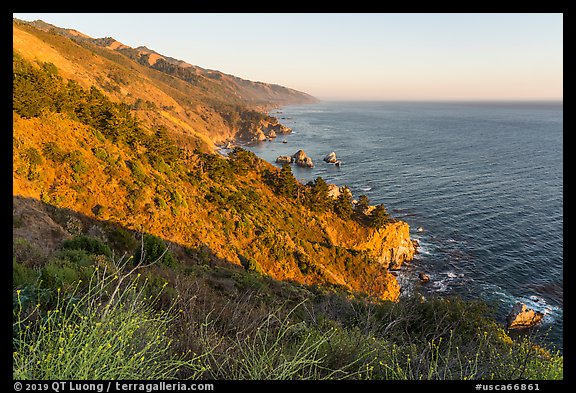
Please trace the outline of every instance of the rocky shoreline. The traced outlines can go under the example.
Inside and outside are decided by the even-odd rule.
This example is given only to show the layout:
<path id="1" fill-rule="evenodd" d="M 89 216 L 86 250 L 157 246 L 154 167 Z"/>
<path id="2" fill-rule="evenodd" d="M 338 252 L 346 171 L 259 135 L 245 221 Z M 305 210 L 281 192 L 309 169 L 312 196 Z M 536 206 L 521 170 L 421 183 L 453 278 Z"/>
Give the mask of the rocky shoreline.
<path id="1" fill-rule="evenodd" d="M 407 223 L 401 221 L 379 230 L 368 239 L 357 244 L 351 245 L 352 248 L 369 252 L 371 256 L 398 280 L 398 271 L 406 262 L 410 262 L 419 252 L 420 245 L 418 239 L 410 239 L 410 228 Z M 541 312 L 530 309 L 524 303 L 516 302 L 503 322 L 508 330 L 520 330 L 529 328 L 539 325 L 542 321 L 544 316 Z M 287 134 L 292 133 L 291 129 L 278 123 L 273 123 L 273 127 L 265 127 L 262 131 L 265 137 L 259 136 L 250 140 L 236 140 L 235 143 L 231 142 L 221 148 L 230 149 L 236 146 L 253 146 L 258 143 L 264 143 L 273 139 L 269 136 L 277 137 L 276 129 L 282 129 L 280 133 Z M 275 162 L 279 164 L 294 164 L 303 168 L 314 168 L 314 161 L 301 149 L 292 155 L 278 156 Z M 420 269 L 416 269 L 410 273 L 410 281 L 415 285 L 431 285 L 435 282 L 434 275 Z M 328 152 L 321 161 L 338 166 L 340 165 L 336 152 Z M 340 194 L 342 188 L 334 184 L 329 184 L 330 190 L 330 197 L 335 198 Z M 420 226 L 416 228 L 416 232 L 420 233 L 424 232 L 424 228 Z M 349 188 L 343 187 L 349 192 Z M 374 205 L 369 207 L 374 209 Z"/>
<path id="2" fill-rule="evenodd" d="M 357 240 L 347 245 L 351 248 L 368 253 L 374 260 L 381 265 L 383 269 L 395 276 L 394 272 L 400 269 L 403 264 L 411 261 L 418 252 L 419 242 L 410 239 L 410 227 L 406 222 L 396 221 L 384 227 L 376 230 L 368 238 L 361 241 Z M 276 117 L 269 113 L 273 120 L 269 122 L 263 121 L 258 124 L 257 132 L 251 138 L 241 137 L 227 141 L 225 144 L 218 146 L 218 152 L 225 156 L 236 147 L 248 147 L 263 143 L 269 142 L 281 135 L 287 135 L 291 133 L 292 129 L 281 124 Z M 314 161 L 302 148 L 291 155 L 281 155 L 276 158 L 275 162 L 282 165 L 287 164 L 294 164 L 303 168 L 314 168 Z M 335 199 L 343 192 L 347 192 L 352 196 L 351 190 L 345 186 L 341 187 L 335 184 L 328 184 L 329 189 L 328 193 L 330 198 Z M 342 163 L 337 157 L 337 153 L 333 151 L 322 156 L 322 162 L 339 167 Z M 375 210 L 376 206 L 369 206 L 365 214 L 369 215 Z M 283 114 L 278 109 L 274 115 Z M 351 202 L 356 205 L 357 200 Z"/>

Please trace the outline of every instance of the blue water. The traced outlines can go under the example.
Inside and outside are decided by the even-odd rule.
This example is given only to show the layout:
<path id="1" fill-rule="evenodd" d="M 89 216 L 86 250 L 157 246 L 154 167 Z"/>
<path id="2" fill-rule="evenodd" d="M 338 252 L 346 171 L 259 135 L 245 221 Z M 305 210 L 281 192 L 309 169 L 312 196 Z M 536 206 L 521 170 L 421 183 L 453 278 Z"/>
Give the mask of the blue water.
<path id="1" fill-rule="evenodd" d="M 264 142 L 247 148 L 271 163 L 280 155 L 291 155 L 301 148 L 314 160 L 314 169 L 293 167 L 294 176 L 305 182 L 319 176 L 331 183 L 350 186 L 355 198 L 362 194 L 367 195 L 373 204 L 384 203 L 392 216 L 410 223 L 412 237 L 421 241 L 421 253 L 401 271 L 399 280 L 405 293 L 416 290 L 423 293 L 458 294 L 466 298 L 480 298 L 496 305 L 497 316 L 502 322 L 514 303 L 520 301 L 546 314 L 543 324 L 536 332 L 545 343 L 562 350 L 563 294 L 563 108 L 561 103 L 395 103 L 383 102 L 349 103 L 324 102 L 313 105 L 289 106 L 270 112 L 293 130 L 292 135 L 280 135 L 274 142 Z M 323 157 L 334 150 L 342 164 L 339 168 L 321 161 Z M 418 283 L 417 271 L 426 271 L 432 278 L 425 286 Z"/>

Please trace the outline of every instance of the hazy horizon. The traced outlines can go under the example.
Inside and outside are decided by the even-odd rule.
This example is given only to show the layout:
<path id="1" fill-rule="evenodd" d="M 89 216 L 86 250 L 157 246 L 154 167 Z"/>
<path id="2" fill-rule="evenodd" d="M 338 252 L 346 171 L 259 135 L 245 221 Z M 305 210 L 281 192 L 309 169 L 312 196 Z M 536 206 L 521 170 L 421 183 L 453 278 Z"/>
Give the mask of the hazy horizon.
<path id="1" fill-rule="evenodd" d="M 305 92 L 323 101 L 439 101 L 444 102 L 479 101 L 563 101 L 563 14 L 168 14 L 97 14 L 13 13 L 14 18 L 30 21 L 39 19 L 63 28 L 75 29 L 94 38 L 110 36 L 131 47 L 145 46 L 161 54 L 179 59 L 200 67 L 216 70 L 250 80 L 277 84 Z"/>

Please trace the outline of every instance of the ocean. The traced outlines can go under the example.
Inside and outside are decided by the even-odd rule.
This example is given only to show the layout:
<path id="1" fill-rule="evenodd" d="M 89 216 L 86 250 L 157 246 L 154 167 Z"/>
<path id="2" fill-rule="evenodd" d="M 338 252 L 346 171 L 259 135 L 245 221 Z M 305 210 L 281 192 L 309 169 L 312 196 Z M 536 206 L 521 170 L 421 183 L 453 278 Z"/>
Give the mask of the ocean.
<path id="1" fill-rule="evenodd" d="M 355 199 L 364 193 L 373 204 L 383 203 L 394 218 L 406 221 L 411 226 L 411 237 L 421 242 L 420 253 L 398 273 L 403 293 L 414 292 L 442 295 L 456 294 L 467 299 L 481 299 L 495 306 L 497 319 L 503 323 L 513 304 L 518 301 L 545 313 L 542 325 L 532 332 L 537 340 L 553 348 L 563 350 L 563 104 L 559 102 L 322 102 L 316 104 L 286 106 L 269 112 L 294 131 L 289 135 L 279 135 L 275 140 L 246 147 L 272 164 L 278 155 L 291 155 L 301 148 L 314 160 L 315 168 L 293 167 L 293 174 L 304 183 L 319 176 L 330 183 L 349 186 Z M 341 167 L 324 163 L 322 158 L 332 151 L 336 152 Z M 420 284 L 416 274 L 425 271 L 431 278 L 427 284 Z"/>

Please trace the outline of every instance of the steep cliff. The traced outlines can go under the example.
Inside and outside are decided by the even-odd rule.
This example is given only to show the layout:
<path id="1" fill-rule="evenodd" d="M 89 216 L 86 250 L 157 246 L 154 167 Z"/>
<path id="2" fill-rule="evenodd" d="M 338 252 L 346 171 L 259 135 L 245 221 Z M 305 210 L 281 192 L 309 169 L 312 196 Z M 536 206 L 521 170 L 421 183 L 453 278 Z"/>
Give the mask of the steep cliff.
<path id="1" fill-rule="evenodd" d="M 390 223 L 386 227 L 378 229 L 369 235 L 367 239 L 360 241 L 356 248 L 359 250 L 366 250 L 372 258 L 382 265 L 385 269 L 399 269 L 403 262 L 412 260 L 415 252 L 415 248 L 410 238 L 409 230 L 409 226 L 406 222 L 399 221 L 399 222 Z"/>

